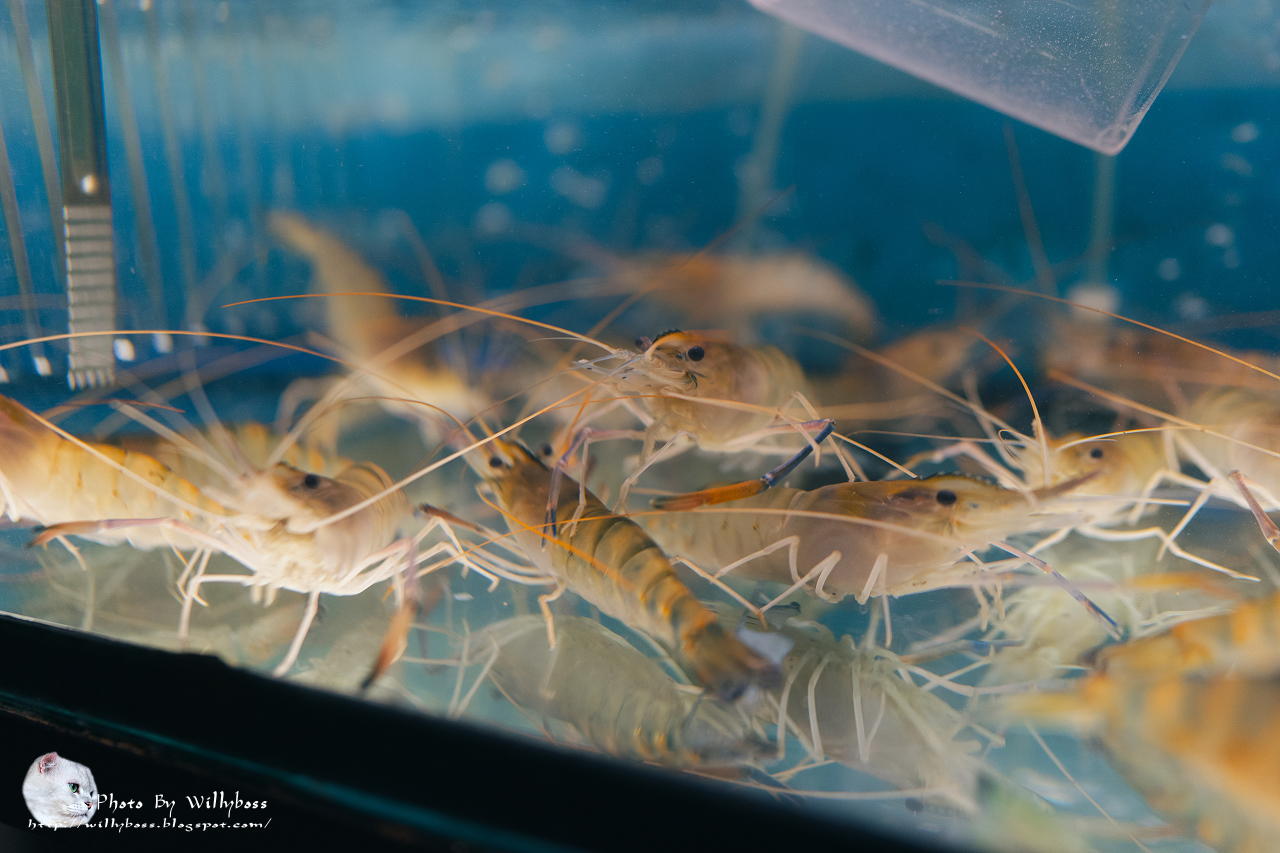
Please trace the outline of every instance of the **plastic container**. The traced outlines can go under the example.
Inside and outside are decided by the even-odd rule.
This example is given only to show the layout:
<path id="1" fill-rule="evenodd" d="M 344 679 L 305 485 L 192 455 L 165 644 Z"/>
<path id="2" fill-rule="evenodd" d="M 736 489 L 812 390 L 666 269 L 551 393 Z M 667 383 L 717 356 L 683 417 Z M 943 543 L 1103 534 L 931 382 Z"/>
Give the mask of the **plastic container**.
<path id="1" fill-rule="evenodd" d="M 964 3 L 926 0 L 750 0 L 761 10 L 1026 122 L 1106 154 L 1117 154 L 1126 144 L 1184 52 L 1211 0 L 1087 0 L 1071 3 L 1042 0 L 972 0 Z"/>

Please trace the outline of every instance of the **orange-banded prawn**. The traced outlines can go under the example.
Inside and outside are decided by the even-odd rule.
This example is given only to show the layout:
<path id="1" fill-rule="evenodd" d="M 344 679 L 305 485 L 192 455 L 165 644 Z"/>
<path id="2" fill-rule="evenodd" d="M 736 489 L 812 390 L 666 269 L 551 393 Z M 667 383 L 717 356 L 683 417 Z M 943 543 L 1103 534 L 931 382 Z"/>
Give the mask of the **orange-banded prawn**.
<path id="1" fill-rule="evenodd" d="M 1228 612 L 1182 622 L 1160 634 L 1104 649 L 1099 656 L 1099 667 L 1112 675 L 1127 677 L 1150 677 L 1156 673 L 1163 675 L 1176 673 L 1199 675 L 1226 672 L 1248 677 L 1270 677 L 1280 673 L 1280 593 L 1243 602 Z"/>
<path id="2" fill-rule="evenodd" d="M 969 557 L 976 572 L 985 567 L 976 555 L 990 548 L 1000 549 L 1054 577 L 1115 635 L 1115 622 L 1047 564 L 1004 540 L 1013 535 L 1059 528 L 1086 520 L 1077 513 L 1060 509 L 1054 500 L 1082 484 L 1080 479 L 1026 493 L 960 475 L 936 475 L 925 479 L 837 483 L 809 491 L 778 487 L 755 495 L 756 481 L 654 500 L 658 512 L 645 514 L 647 528 L 666 549 L 718 577 L 728 574 L 789 585 L 769 606 L 802 588 L 821 598 L 834 601 L 852 594 L 861 604 L 874 596 L 899 596 L 947 585 L 981 585 L 983 581 L 957 565 Z M 730 506 L 707 506 L 731 501 Z"/>
<path id="3" fill-rule="evenodd" d="M 594 620 L 566 615 L 556 616 L 556 646 L 551 649 L 540 616 L 515 617 L 491 625 L 467 638 L 468 658 L 463 663 L 484 662 L 483 672 L 518 709 L 567 724 L 594 746 L 607 754 L 676 767 L 715 767 L 749 764 L 765 755 L 766 743 L 737 706 L 702 695 L 702 691 L 674 680 L 661 665 Z M 465 703 L 455 710 L 455 715 L 465 710 Z"/>
<path id="4" fill-rule="evenodd" d="M 1280 850 L 1280 714 L 1280 677 L 1250 678 L 1235 674 L 1192 676 L 1160 669 L 1140 679 L 1130 669 L 1122 673 L 1099 672 L 1079 681 L 1074 692 L 1009 698 L 1009 708 L 1015 715 L 1045 721 L 1099 737 L 1119 769 L 1156 810 L 1187 827 L 1216 850 L 1226 853 L 1265 853 Z"/>
<path id="5" fill-rule="evenodd" d="M 556 591 L 538 598 L 554 642 L 549 602 L 568 589 L 611 616 L 663 643 L 692 678 L 721 698 L 736 699 L 752 687 L 768 685 L 777 679 L 777 668 L 722 628 L 716 617 L 678 577 L 666 555 L 636 523 L 607 509 L 590 491 L 582 489 L 584 508 L 576 524 L 554 532 L 544 523 L 551 486 L 551 471 L 522 445 L 494 437 L 465 458 L 482 480 L 481 488 L 501 512 L 514 539 L 529 561 L 556 584 Z M 576 488 L 560 497 L 559 508 L 570 513 L 579 501 Z"/>

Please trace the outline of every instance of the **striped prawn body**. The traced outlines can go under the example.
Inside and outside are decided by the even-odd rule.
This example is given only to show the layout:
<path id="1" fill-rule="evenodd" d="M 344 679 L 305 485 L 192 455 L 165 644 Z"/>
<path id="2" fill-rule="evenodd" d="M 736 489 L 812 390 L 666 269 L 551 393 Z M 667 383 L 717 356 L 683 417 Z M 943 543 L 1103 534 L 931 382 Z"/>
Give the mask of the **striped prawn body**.
<path id="1" fill-rule="evenodd" d="M 569 479 L 559 498 L 558 513 L 562 523 L 555 535 L 545 523 L 551 476 L 550 469 L 519 444 L 493 439 L 485 454 L 470 459 L 491 490 L 522 550 L 539 569 L 607 614 L 650 635 L 667 645 L 697 680 L 722 698 L 737 698 L 751 686 L 774 682 L 778 670 L 721 627 L 714 612 L 701 603 L 680 579 L 663 551 L 631 519 L 611 513 L 591 492 L 585 491 L 585 508 L 577 522 L 570 522 L 578 508 L 579 484 Z"/>
<path id="2" fill-rule="evenodd" d="M 210 518 L 226 518 L 230 511 L 150 455 L 104 444 L 80 443 L 60 435 L 18 402 L 0 396 L 0 489 L 4 514 L 13 521 L 49 525 L 117 519 L 172 519 L 199 526 Z M 125 542 L 144 550 L 172 546 L 186 551 L 198 546 L 182 531 L 155 525 L 77 532 L 80 536 L 109 545 Z"/>

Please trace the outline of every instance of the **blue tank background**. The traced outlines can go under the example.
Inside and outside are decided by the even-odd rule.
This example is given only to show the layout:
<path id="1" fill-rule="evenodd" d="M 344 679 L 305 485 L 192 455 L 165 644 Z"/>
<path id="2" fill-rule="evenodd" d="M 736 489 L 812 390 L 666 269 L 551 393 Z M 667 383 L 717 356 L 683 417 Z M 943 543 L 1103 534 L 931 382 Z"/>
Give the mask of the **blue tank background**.
<path id="1" fill-rule="evenodd" d="M 616 252 L 701 248 L 735 228 L 739 182 L 734 170 L 749 152 L 780 29 L 776 22 L 739 3 L 631 4 L 600 10 L 569 4 L 532 11 L 505 4 L 294 3 L 270 5 L 194 2 L 195 42 L 177 4 L 158 3 L 161 55 L 167 69 L 196 231 L 195 251 L 209 330 L 277 337 L 313 324 L 316 307 L 293 304 L 223 310 L 222 302 L 302 291 L 306 268 L 275 250 L 262 225 L 264 209 L 291 206 L 334 222 L 407 293 L 423 293 L 422 277 L 387 210 L 405 210 L 450 276 L 494 293 L 582 272 L 582 265 L 553 247 L 515 238 L 507 223 L 555 228 L 563 241 L 581 239 Z M 793 101 L 782 130 L 774 186 L 794 191 L 766 211 L 750 242 L 757 247 L 805 247 L 849 273 L 880 305 L 889 335 L 954 313 L 956 294 L 933 283 L 962 274 L 952 253 L 925 237 L 928 222 L 967 242 L 1018 281 L 1033 278 L 1002 133 L 1004 118 L 811 36 L 805 38 Z M 1276 15 L 1253 3 L 1219 3 L 1116 167 L 1115 238 L 1107 272 L 1129 312 L 1154 322 L 1173 323 L 1200 310 L 1213 316 L 1266 309 L 1279 248 L 1272 236 L 1276 203 Z M 143 17 L 137 4 L 117 6 L 129 90 L 138 118 L 166 299 L 162 312 L 147 299 L 114 79 L 105 73 L 124 327 L 182 327 L 185 308 L 175 201 L 164 150 Z M 1084 149 L 1020 124 L 1015 131 L 1046 252 L 1056 264 L 1080 258 L 1088 245 L 1095 156 Z M 56 297 L 60 292 L 32 123 L 7 16 L 0 16 L 0 101 L 36 289 Z M 513 160 L 525 177 L 521 186 L 500 196 L 485 190 L 485 169 L 502 158 Z M 52 107 L 42 3 L 28 3 L 46 101 Z M 191 72 L 198 60 L 208 91 L 203 125 Z M 40 319 L 51 333 L 64 327 L 55 297 Z M 227 255 L 245 268 L 221 283 L 215 267 Z M 2 291 L 17 294 L 12 261 L 5 250 Z M 1266 346 L 1271 335 L 1237 332 L 1231 343 Z M 1157 271 L 1165 258 L 1175 259 L 1181 275 L 1168 282 Z M 1232 131 L 1251 122 L 1257 139 L 1233 142 Z M 5 339 L 15 339 L 20 317 L 6 311 Z M 10 372 L 31 374 L 23 358 L 10 356 Z"/>

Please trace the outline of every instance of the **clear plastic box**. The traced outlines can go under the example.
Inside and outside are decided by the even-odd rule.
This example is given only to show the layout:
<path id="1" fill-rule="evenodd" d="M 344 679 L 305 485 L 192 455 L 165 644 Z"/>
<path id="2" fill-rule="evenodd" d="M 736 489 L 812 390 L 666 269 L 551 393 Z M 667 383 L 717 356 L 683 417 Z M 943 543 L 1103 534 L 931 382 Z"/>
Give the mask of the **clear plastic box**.
<path id="1" fill-rule="evenodd" d="M 1124 147 L 1186 48 L 1212 0 L 970 0 L 750 0 L 759 9 L 1026 122 L 1106 154 L 1115 154 Z"/>

